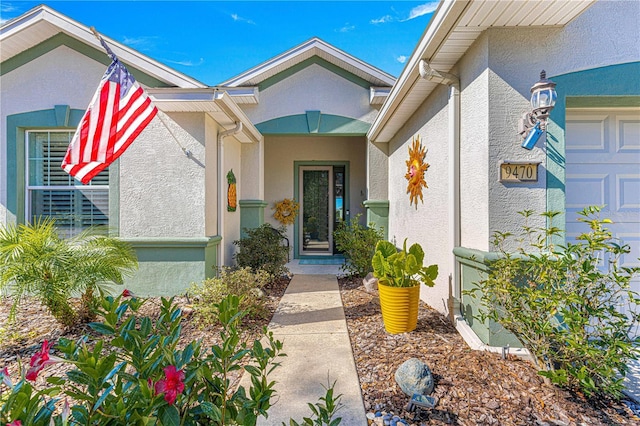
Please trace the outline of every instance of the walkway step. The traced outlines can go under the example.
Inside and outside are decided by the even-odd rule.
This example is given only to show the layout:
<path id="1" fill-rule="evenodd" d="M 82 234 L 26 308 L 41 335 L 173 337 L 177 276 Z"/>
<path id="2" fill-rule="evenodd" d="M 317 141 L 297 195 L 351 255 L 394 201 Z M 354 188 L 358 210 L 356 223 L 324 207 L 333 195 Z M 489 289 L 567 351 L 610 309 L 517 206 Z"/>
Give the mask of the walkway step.
<path id="1" fill-rule="evenodd" d="M 284 421 L 288 426 L 290 417 L 299 422 L 312 414 L 307 404 L 317 402 L 319 398 L 325 395 L 325 387 L 336 381 L 334 395 L 342 394 L 341 402 L 343 405 L 337 415 L 342 418 L 341 426 L 358 426 L 367 424 L 361 392 L 348 332 L 337 280 L 335 275 L 295 275 L 282 298 L 269 326 L 275 338 L 283 342 L 283 352 L 288 355 L 280 359 L 282 365 L 273 372 L 269 379 L 275 380 L 277 393 L 267 419 L 259 418 L 258 425 L 281 425 Z M 246 386 L 247 373 L 240 383 Z"/>

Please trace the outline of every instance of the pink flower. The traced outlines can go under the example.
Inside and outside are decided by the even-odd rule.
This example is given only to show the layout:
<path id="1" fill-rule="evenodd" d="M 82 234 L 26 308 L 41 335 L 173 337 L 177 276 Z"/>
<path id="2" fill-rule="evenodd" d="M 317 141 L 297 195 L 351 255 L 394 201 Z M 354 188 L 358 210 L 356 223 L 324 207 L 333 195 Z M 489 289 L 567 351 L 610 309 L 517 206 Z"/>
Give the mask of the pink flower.
<path id="1" fill-rule="evenodd" d="M 7 426 L 22 426 L 22 422 L 20 420 L 16 420 L 12 422 L 7 424 Z"/>
<path id="2" fill-rule="evenodd" d="M 0 382 L 6 385 L 7 387 L 12 388 L 12 382 L 7 367 L 4 367 L 0 372 Z"/>
<path id="3" fill-rule="evenodd" d="M 134 293 L 131 291 L 127 289 L 124 289 L 121 295 L 123 297 L 135 297 Z"/>
<path id="4" fill-rule="evenodd" d="M 32 356 L 30 360 L 30 367 L 27 371 L 26 376 L 25 376 L 27 380 L 34 381 L 36 380 L 39 372 L 46 366 L 57 362 L 61 362 L 65 360 L 58 357 L 49 357 L 49 351 L 53 345 L 53 343 L 50 344 L 46 339 L 42 345 L 41 350 Z"/>
<path id="5" fill-rule="evenodd" d="M 171 405 L 174 403 L 179 393 L 183 392 L 184 388 L 184 384 L 183 382 L 185 375 L 182 370 L 176 370 L 176 366 L 170 365 L 164 368 L 165 375 L 165 379 L 159 380 L 155 385 L 155 391 L 157 394 L 164 393 L 165 395 L 164 399 Z"/>

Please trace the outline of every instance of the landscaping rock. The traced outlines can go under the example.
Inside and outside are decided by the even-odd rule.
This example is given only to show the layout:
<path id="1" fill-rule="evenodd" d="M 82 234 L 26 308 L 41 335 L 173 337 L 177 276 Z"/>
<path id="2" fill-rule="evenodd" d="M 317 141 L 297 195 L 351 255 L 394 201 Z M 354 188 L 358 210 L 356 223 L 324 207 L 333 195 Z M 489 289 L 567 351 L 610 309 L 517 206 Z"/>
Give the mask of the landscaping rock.
<path id="1" fill-rule="evenodd" d="M 434 390 L 434 382 L 432 373 L 427 364 L 416 358 L 411 358 L 403 363 L 397 370 L 395 374 L 395 380 L 405 394 L 410 397 L 417 393 L 421 395 L 428 395 Z"/>
<path id="2" fill-rule="evenodd" d="M 373 276 L 373 273 L 369 273 L 364 279 L 363 277 L 363 284 L 367 292 L 377 292 L 378 288 L 378 279 Z"/>

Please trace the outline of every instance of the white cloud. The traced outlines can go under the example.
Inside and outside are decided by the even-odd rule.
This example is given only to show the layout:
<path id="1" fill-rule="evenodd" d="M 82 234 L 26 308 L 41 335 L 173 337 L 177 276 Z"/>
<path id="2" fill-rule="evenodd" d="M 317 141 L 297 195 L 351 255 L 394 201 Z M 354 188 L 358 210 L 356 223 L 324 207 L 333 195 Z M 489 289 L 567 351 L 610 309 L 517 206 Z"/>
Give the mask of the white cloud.
<path id="1" fill-rule="evenodd" d="M 123 43 L 129 46 L 134 47 L 139 50 L 147 50 L 155 48 L 155 40 L 159 38 L 155 36 L 146 36 L 132 37 L 124 36 Z"/>
<path id="2" fill-rule="evenodd" d="M 179 65 L 191 67 L 202 65 L 205 61 L 204 62 L 204 58 L 200 58 L 198 61 L 188 60 L 177 61 L 169 60 L 164 60 L 167 62 Z"/>
<path id="3" fill-rule="evenodd" d="M 233 20 L 237 22 L 246 22 L 244 23 L 255 25 L 255 23 L 253 20 L 242 17 L 235 13 L 233 13 L 230 15 Z"/>
<path id="4" fill-rule="evenodd" d="M 439 2 L 429 2 L 415 7 L 410 11 L 409 16 L 406 20 L 410 20 L 433 12 L 437 9 Z"/>
<path id="5" fill-rule="evenodd" d="M 11 12 L 18 10 L 17 7 L 14 6 L 8 3 L 5 2 L 0 4 L 0 11 L 4 13 Z"/>
<path id="6" fill-rule="evenodd" d="M 405 55 L 401 55 L 397 57 L 396 60 L 400 63 L 404 64 L 406 62 L 407 58 Z"/>
<path id="7" fill-rule="evenodd" d="M 369 22 L 372 24 L 381 24 L 393 21 L 395 19 L 390 15 L 386 15 L 377 19 L 373 19 Z"/>
<path id="8" fill-rule="evenodd" d="M 356 27 L 353 25 L 348 24 L 350 23 L 346 23 L 345 25 L 337 30 L 336 30 L 337 32 L 346 33 L 351 31 L 355 29 Z"/>

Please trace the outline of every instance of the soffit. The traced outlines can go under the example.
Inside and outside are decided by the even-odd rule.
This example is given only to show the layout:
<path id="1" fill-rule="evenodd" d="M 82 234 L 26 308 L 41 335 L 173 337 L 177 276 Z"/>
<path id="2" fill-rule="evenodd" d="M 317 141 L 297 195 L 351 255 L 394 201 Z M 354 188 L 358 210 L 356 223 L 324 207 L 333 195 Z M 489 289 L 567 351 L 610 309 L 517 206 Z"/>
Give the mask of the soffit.
<path id="1" fill-rule="evenodd" d="M 234 128 L 238 122 L 243 122 L 243 128 L 241 132 L 233 136 L 242 143 L 252 143 L 262 141 L 262 136 L 250 120 L 231 98 L 228 93 L 214 88 L 198 89 L 164 88 L 151 88 L 146 90 L 155 105 L 163 112 L 205 113 L 210 115 L 225 131 Z"/>
<path id="2" fill-rule="evenodd" d="M 262 82 L 281 73 L 298 64 L 315 56 L 319 57 L 368 82 L 373 86 L 392 86 L 395 81 L 394 77 L 352 56 L 317 38 L 314 38 L 289 50 L 233 78 L 221 83 L 221 86 L 237 87 L 246 86 L 257 86 Z"/>
<path id="3" fill-rule="evenodd" d="M 377 117 L 368 134 L 370 140 L 376 142 L 388 142 L 402 127 L 415 111 L 438 85 L 421 78 L 418 69 L 418 63 L 424 58 L 436 71 L 449 72 L 462 57 L 484 30 L 494 27 L 527 27 L 564 26 L 592 5 L 597 0 L 442 0 L 435 14 Z"/>
<path id="4" fill-rule="evenodd" d="M 20 16 L 7 22 L 0 27 L 0 42 L 3 46 L 0 50 L 0 63 L 5 61 L 34 47 L 46 40 L 62 32 L 94 48 L 104 51 L 99 41 L 93 34 L 90 28 L 71 19 L 44 5 L 40 5 Z M 144 55 L 103 35 L 102 36 L 109 46 L 122 62 L 126 63 L 171 86 L 184 87 L 205 87 L 203 84 Z"/>

